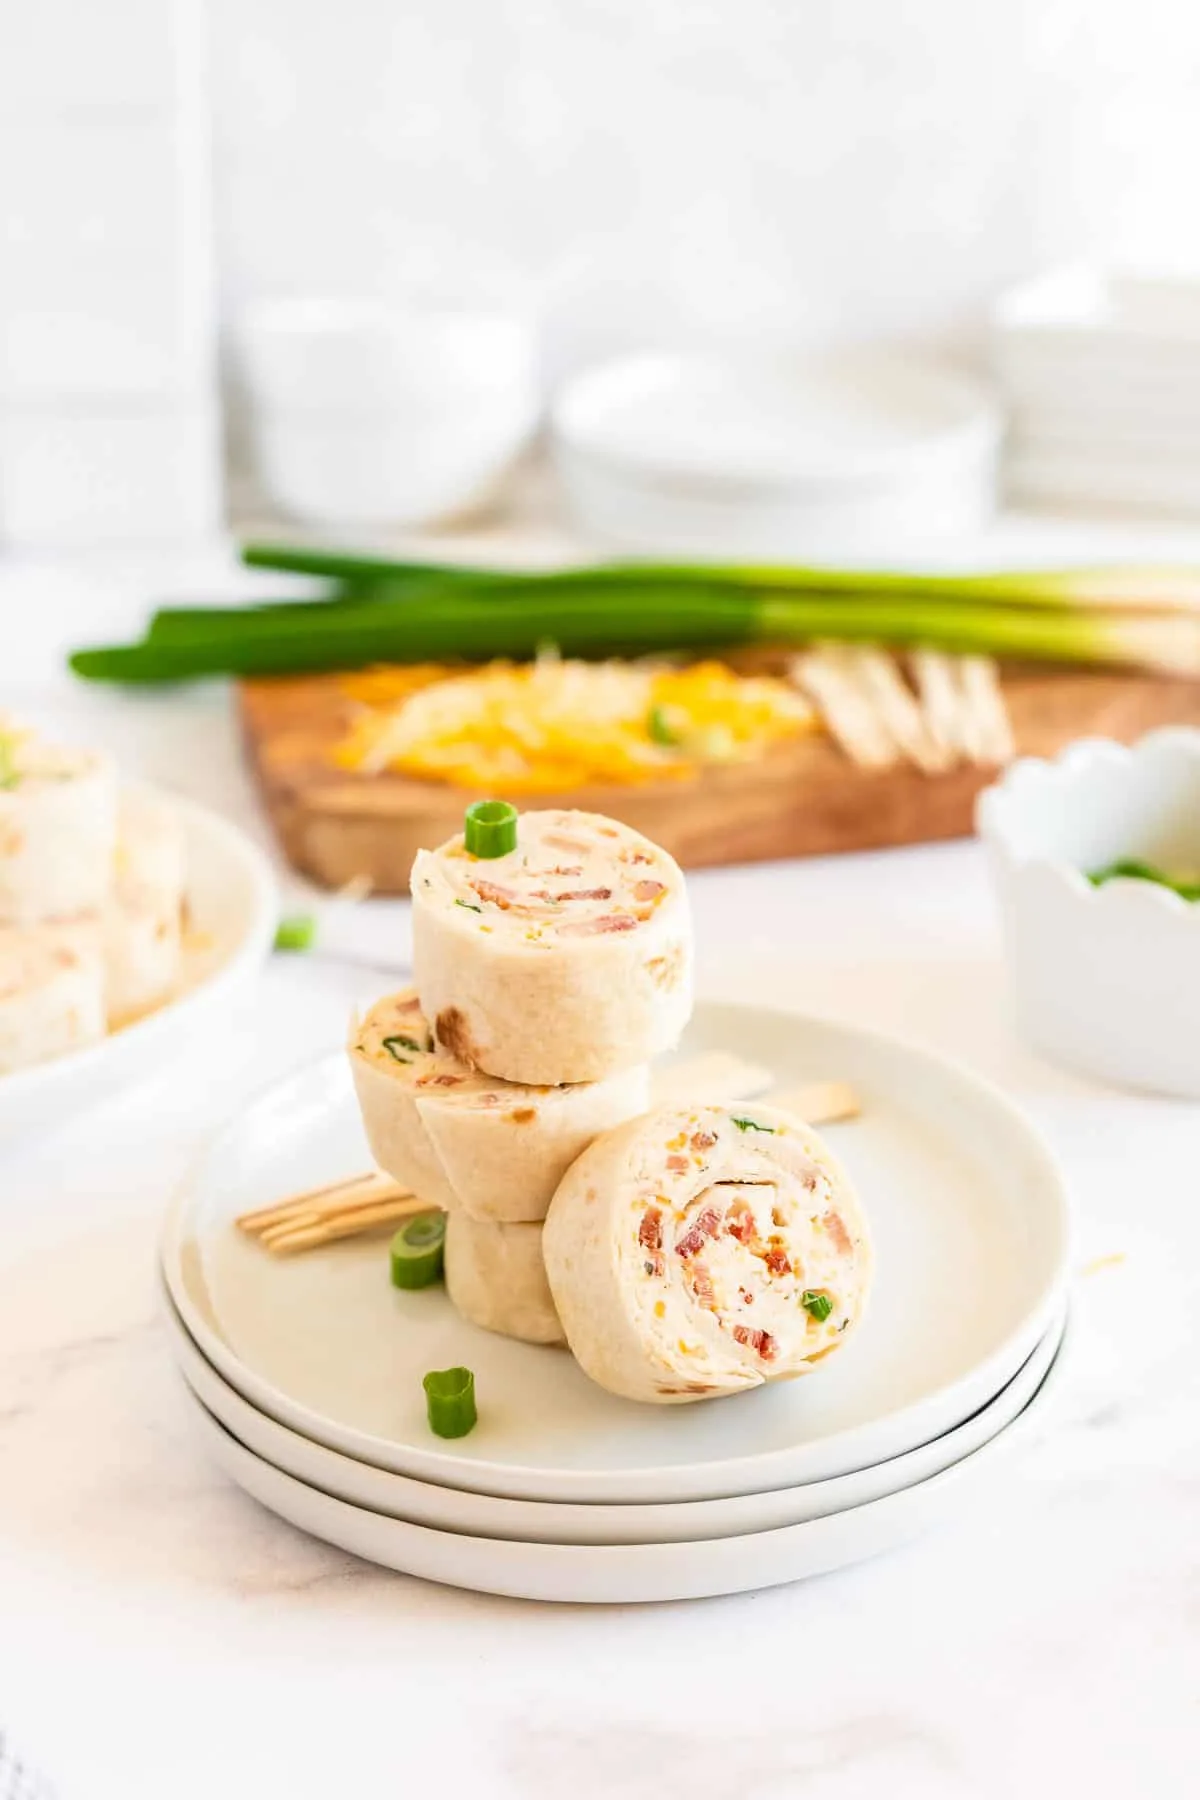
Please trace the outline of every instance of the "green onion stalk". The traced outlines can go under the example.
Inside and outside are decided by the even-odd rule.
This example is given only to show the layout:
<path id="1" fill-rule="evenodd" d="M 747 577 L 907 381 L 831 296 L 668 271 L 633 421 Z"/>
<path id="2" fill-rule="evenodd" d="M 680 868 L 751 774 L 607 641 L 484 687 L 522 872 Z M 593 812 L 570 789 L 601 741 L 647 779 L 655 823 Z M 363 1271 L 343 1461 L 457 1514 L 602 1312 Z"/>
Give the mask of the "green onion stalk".
<path id="1" fill-rule="evenodd" d="M 754 588 L 821 595 L 844 594 L 867 598 L 903 595 L 926 599 L 971 600 L 1078 610 L 1096 609 L 1200 612 L 1200 568 L 1184 565 L 1112 565 L 977 572 L 899 571 L 765 565 L 682 565 L 641 560 L 603 565 L 601 572 L 609 579 L 633 582 L 706 579 Z M 312 548 L 253 544 L 243 546 L 242 559 L 248 567 L 323 577 L 355 587 L 367 584 L 384 591 L 390 583 L 414 584 L 433 579 L 504 582 L 512 572 L 361 556 Z M 554 580 L 586 578 L 595 570 L 559 571 Z"/>
<path id="2" fill-rule="evenodd" d="M 735 580 L 730 575 L 596 570 L 542 576 L 423 582 L 399 599 L 393 596 L 250 609 L 231 618 L 201 611 L 183 624 L 130 645 L 81 649 L 71 656 L 71 667 L 83 678 L 131 683 L 160 683 L 220 675 L 253 676 L 354 669 L 377 663 L 530 658 L 551 641 L 565 657 L 599 658 L 671 651 L 718 651 L 745 645 L 799 646 L 819 639 L 986 654 L 1029 660 L 1136 667 L 1190 676 L 1200 675 L 1200 618 L 1187 613 L 1008 602 L 945 587 L 934 597 L 907 590 L 875 591 L 857 586 L 830 592 Z"/>

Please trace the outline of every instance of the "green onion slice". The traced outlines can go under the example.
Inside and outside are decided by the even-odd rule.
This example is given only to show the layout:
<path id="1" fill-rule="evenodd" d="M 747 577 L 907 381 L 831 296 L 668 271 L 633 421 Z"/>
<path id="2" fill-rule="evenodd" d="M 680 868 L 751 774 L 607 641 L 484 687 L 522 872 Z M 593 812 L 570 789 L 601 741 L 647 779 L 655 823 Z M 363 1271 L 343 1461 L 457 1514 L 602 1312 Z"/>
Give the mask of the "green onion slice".
<path id="1" fill-rule="evenodd" d="M 749 1130 L 770 1134 L 774 1134 L 775 1128 L 767 1126 L 745 1117 L 733 1117 L 732 1122 L 740 1131 L 745 1132 Z"/>
<path id="2" fill-rule="evenodd" d="M 309 950 L 315 942 L 317 928 L 316 919 L 311 915 L 295 915 L 281 919 L 277 927 L 273 946 L 277 951 L 290 952 L 300 952 Z"/>
<path id="3" fill-rule="evenodd" d="M 442 1438 L 457 1438 L 467 1435 L 475 1426 L 477 1419 L 473 1371 L 461 1366 L 442 1371 L 431 1371 L 424 1376 L 423 1383 L 427 1404 L 428 1422 L 432 1432 Z"/>
<path id="4" fill-rule="evenodd" d="M 482 913 L 482 907 L 456 896 L 455 903 L 459 907 L 479 913 Z"/>
<path id="5" fill-rule="evenodd" d="M 1200 898 L 1200 881 L 1169 873 L 1145 862 L 1135 859 L 1121 859 L 1101 869 L 1089 873 L 1087 878 L 1094 886 L 1102 886 L 1113 879 L 1135 879 L 1166 887 L 1187 901 L 1194 901 Z"/>
<path id="6" fill-rule="evenodd" d="M 382 1046 L 394 1060 L 403 1063 L 411 1063 L 412 1057 L 403 1053 L 423 1054 L 426 1048 L 409 1036 L 401 1035 L 392 1035 L 381 1039 Z"/>
<path id="7" fill-rule="evenodd" d="M 680 735 L 673 728 L 662 705 L 655 705 L 650 708 L 646 722 L 646 730 L 651 741 L 665 747 L 679 746 L 681 740 Z"/>
<path id="8" fill-rule="evenodd" d="M 490 800 L 475 803 L 466 810 L 464 833 L 465 847 L 469 853 L 482 858 L 492 859 L 504 856 L 517 848 L 517 809 L 508 802 Z"/>
<path id="9" fill-rule="evenodd" d="M 445 1233 L 445 1215 L 436 1210 L 414 1215 L 394 1235 L 390 1248 L 391 1280 L 395 1287 L 409 1290 L 423 1288 L 435 1282 L 441 1276 Z"/>
<path id="10" fill-rule="evenodd" d="M 817 1322 L 822 1322 L 829 1316 L 833 1309 L 833 1303 L 829 1296 L 821 1291 L 811 1290 L 804 1290 L 801 1296 L 801 1304 Z"/>

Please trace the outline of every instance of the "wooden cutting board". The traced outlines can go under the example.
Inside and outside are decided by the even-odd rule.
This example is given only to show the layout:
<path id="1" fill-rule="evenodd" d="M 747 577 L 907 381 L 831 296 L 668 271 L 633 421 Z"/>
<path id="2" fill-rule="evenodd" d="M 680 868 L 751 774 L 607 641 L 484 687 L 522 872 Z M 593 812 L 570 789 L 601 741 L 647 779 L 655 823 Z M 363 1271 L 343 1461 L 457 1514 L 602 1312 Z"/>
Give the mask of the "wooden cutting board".
<path id="1" fill-rule="evenodd" d="M 709 769 L 695 780 L 634 787 L 597 786 L 530 803 L 579 806 L 624 820 L 668 849 L 684 866 L 695 867 L 911 844 L 970 835 L 975 796 L 995 775 L 973 767 L 931 777 L 906 767 L 880 772 L 861 771 L 823 734 L 780 746 L 755 764 Z M 361 878 L 374 893 L 405 894 L 415 851 L 436 845 L 460 829 L 464 807 L 483 794 L 396 775 L 355 775 L 333 767 L 329 752 L 344 734 L 354 710 L 336 675 L 258 680 L 241 684 L 240 706 L 247 751 L 269 815 L 290 864 L 323 885 L 339 887 Z M 1156 726 L 1171 723 L 1200 724 L 1200 683 L 1136 675 L 1014 669 L 1005 673 L 1004 686 L 1019 752 L 1048 756 L 1080 736 L 1104 736 L 1129 742 Z"/>

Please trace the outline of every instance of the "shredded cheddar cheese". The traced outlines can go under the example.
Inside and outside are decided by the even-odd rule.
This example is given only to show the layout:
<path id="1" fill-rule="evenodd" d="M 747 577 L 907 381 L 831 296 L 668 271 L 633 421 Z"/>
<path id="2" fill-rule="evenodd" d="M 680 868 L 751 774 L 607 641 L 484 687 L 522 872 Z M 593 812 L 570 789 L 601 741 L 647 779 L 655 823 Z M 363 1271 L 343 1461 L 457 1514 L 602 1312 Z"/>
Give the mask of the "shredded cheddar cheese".
<path id="1" fill-rule="evenodd" d="M 616 662 L 594 663 L 546 658 L 531 664 L 493 663 L 466 673 L 432 665 L 372 671 L 346 679 L 345 689 L 363 708 L 334 755 L 339 767 L 371 773 L 389 770 L 466 787 L 502 790 L 508 794 L 549 794 L 594 783 L 630 784 L 693 776 L 703 765 L 752 760 L 780 740 L 820 728 L 814 709 L 786 682 L 769 676 L 741 676 L 715 659 L 678 668 Z"/>

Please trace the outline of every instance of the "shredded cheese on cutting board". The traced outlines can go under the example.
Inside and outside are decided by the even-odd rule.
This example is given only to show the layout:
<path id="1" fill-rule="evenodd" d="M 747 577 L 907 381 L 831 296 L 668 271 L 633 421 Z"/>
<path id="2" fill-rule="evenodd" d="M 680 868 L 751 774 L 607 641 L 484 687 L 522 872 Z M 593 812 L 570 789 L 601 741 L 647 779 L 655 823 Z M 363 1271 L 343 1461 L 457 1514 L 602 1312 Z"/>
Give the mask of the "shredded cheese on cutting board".
<path id="1" fill-rule="evenodd" d="M 596 663 L 545 658 L 530 664 L 496 662 L 466 672 L 430 665 L 372 671 L 345 679 L 344 688 L 363 708 L 334 756 L 340 767 L 371 773 L 387 770 L 472 788 L 495 788 L 511 795 L 549 793 L 597 783 L 637 783 L 690 776 L 706 765 L 753 760 L 779 741 L 821 728 L 816 710 L 785 681 L 771 676 L 741 676 L 715 659 L 676 668 L 616 661 Z"/>

